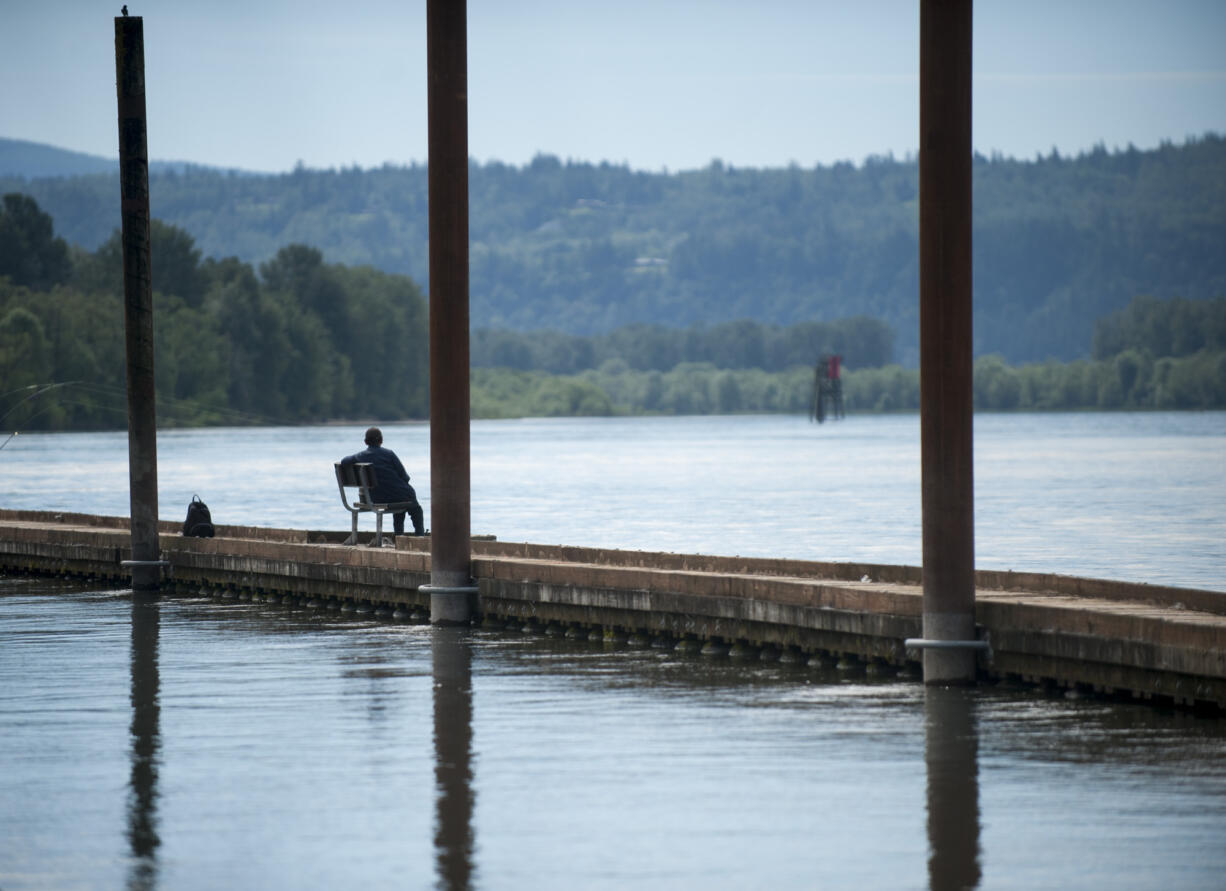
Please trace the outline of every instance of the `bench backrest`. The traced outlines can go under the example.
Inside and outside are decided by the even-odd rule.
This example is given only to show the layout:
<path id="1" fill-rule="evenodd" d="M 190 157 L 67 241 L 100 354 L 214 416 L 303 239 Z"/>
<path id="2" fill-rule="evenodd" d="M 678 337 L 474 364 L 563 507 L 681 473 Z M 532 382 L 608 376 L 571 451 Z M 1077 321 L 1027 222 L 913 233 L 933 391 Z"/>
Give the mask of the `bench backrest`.
<path id="1" fill-rule="evenodd" d="M 356 463 L 344 464 L 337 462 L 335 466 L 339 485 L 343 487 L 353 487 L 372 488 L 376 482 L 375 473 L 372 463 Z"/>
<path id="2" fill-rule="evenodd" d="M 372 501 L 370 490 L 376 485 L 376 473 L 374 467 L 369 463 L 356 463 L 343 464 L 337 461 L 334 465 L 342 502 L 347 508 L 351 509 L 346 495 L 345 488 L 359 488 L 359 497 L 356 503 L 370 505 Z"/>

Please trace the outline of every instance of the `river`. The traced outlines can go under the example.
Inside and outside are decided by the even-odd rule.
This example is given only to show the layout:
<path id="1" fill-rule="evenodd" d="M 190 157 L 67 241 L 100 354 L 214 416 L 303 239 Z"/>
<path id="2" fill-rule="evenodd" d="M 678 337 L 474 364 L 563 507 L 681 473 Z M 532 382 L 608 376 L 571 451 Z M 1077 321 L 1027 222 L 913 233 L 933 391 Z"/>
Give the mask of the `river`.
<path id="1" fill-rule="evenodd" d="M 143 598 L 46 579 L 0 578 L 0 888 L 622 888 L 636 884 L 667 888 L 1222 888 L 1226 857 L 1226 719 L 1017 689 L 929 690 L 912 681 L 479 630 L 443 630 L 200 597 Z M 473 425 L 473 528 L 504 539 L 712 553 L 917 563 L 919 558 L 918 418 L 880 415 L 815 426 L 796 418 L 685 418 L 478 422 Z M 986 416 L 976 417 L 976 545 L 978 566 L 1051 571 L 1226 590 L 1226 413 Z M 162 517 L 178 519 L 198 491 L 220 522 L 345 529 L 330 462 L 361 447 L 361 426 L 165 431 L 158 439 Z M 19 435 L 0 454 L 2 505 L 126 514 L 126 441 L 122 433 Z M 429 510 L 428 431 L 422 424 L 386 425 L 386 443 L 401 454 Z"/>
<path id="2" fill-rule="evenodd" d="M 876 415 L 816 425 L 792 416 L 759 416 L 479 421 L 472 424 L 472 530 L 506 540 L 681 552 L 919 565 L 921 561 L 919 423 L 917 415 Z M 980 568 L 1052 572 L 1226 591 L 1226 412 L 990 414 L 975 416 L 976 562 Z M 362 448 L 362 426 L 166 430 L 158 436 L 160 517 L 181 520 L 194 493 L 209 503 L 215 522 L 301 528 L 346 529 L 331 463 Z M 128 515 L 126 433 L 19 435 L 0 454 L 2 506 Z M 429 435 L 425 424 L 386 425 L 385 444 L 400 454 L 429 516 Z"/>

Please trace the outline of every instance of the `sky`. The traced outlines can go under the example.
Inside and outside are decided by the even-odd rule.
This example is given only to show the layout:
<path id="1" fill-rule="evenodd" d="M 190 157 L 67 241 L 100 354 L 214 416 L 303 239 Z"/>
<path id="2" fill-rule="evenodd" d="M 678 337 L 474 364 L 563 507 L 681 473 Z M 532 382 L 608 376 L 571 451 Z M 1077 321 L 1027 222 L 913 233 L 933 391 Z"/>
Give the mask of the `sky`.
<path id="1" fill-rule="evenodd" d="M 650 171 L 696 169 L 716 159 L 737 167 L 811 166 L 889 154 L 902 158 L 918 147 L 918 0 L 616 0 L 468 0 L 469 154 L 481 162 L 527 163 L 538 153 Z M 260 171 L 398 164 L 426 161 L 425 0 L 128 0 L 129 12 L 145 19 L 149 157 Z M 1047 153 L 1076 154 L 1096 146 L 1148 148 L 1226 129 L 1226 0 L 980 0 L 975 4 L 973 142 L 977 151 L 1024 158 Z M 123 0 L 0 0 L 0 135 L 117 158 L 113 22 Z"/>

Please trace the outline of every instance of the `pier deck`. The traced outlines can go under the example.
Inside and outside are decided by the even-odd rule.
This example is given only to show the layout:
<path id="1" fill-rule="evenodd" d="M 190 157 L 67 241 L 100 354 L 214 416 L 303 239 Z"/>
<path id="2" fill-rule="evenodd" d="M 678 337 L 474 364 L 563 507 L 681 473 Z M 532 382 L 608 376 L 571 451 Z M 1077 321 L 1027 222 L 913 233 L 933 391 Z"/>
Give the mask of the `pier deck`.
<path id="1" fill-rule="evenodd" d="M 736 653 L 764 658 L 833 659 L 871 671 L 918 670 L 919 653 L 903 646 L 906 638 L 921 637 L 922 578 L 918 567 L 672 554 L 473 540 L 472 549 L 478 621 L 587 636 L 646 635 L 665 644 L 732 646 Z M 1049 685 L 1074 690 L 1226 710 L 1226 593 L 1030 573 L 976 572 L 977 635 L 990 646 L 979 658 L 980 676 Z M 166 591 L 248 597 L 324 607 L 347 603 L 418 620 L 428 608 L 429 538 L 399 537 L 394 548 L 342 545 L 348 531 L 315 531 L 219 526 L 213 539 L 182 538 L 175 523 L 162 523 L 160 548 L 171 569 Z M 55 573 L 126 582 L 130 540 L 126 518 L 0 510 L 0 568 L 10 572 Z"/>

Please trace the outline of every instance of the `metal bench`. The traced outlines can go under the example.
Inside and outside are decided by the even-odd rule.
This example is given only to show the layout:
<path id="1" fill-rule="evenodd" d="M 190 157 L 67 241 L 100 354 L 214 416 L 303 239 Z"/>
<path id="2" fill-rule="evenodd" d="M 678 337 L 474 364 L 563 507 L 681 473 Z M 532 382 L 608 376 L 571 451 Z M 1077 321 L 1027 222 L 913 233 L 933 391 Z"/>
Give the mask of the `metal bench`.
<path id="1" fill-rule="evenodd" d="M 369 491 L 376 485 L 376 472 L 372 464 L 366 463 L 352 463 L 347 465 L 337 462 L 334 466 L 342 503 L 352 516 L 352 534 L 345 540 L 344 545 L 357 545 L 358 533 L 358 515 L 363 512 L 375 513 L 376 520 L 376 535 L 371 544 L 376 547 L 381 547 L 383 542 L 382 520 L 384 514 L 407 511 L 414 502 L 375 503 Z M 358 488 L 358 498 L 351 505 L 346 489 Z"/>

